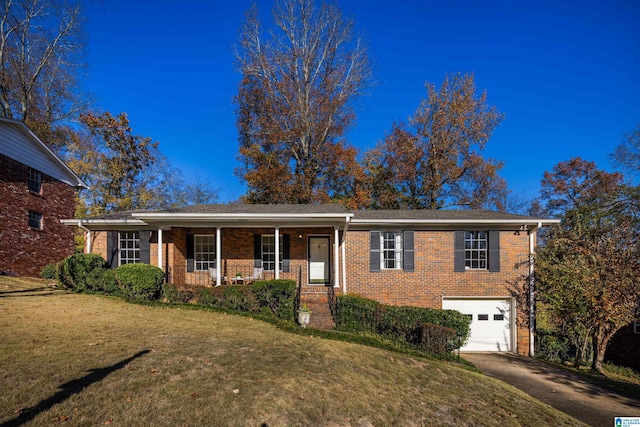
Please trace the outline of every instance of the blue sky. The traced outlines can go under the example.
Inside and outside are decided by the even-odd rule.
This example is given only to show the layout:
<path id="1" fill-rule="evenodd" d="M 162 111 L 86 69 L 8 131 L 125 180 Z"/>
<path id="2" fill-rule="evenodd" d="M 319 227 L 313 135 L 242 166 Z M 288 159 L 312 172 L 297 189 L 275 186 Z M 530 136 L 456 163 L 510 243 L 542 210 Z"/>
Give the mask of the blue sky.
<path id="1" fill-rule="evenodd" d="M 343 12 L 353 17 L 368 44 L 377 82 L 368 96 L 358 101 L 357 120 L 347 136 L 349 142 L 363 150 L 374 146 L 390 129 L 393 121 L 404 121 L 415 111 L 426 92 L 423 85 L 427 81 L 440 85 L 446 73 L 474 72 L 478 90 L 487 90 L 489 102 L 507 115 L 487 145 L 485 154 L 506 163 L 501 173 L 514 194 L 526 198 L 536 197 L 543 172 L 574 155 L 596 161 L 601 168 L 612 169 L 608 156 L 622 140 L 622 136 L 640 123 L 640 2 L 636 0 L 583 1 L 388 1 L 338 0 Z M 85 11 L 89 67 L 84 87 L 93 95 L 96 107 L 115 113 L 126 111 L 136 134 L 152 137 L 175 166 L 181 169 L 188 178 L 198 177 L 219 189 L 220 203 L 235 200 L 246 191 L 234 173 L 238 145 L 233 100 L 240 77 L 233 65 L 233 49 L 250 0 L 219 1 L 205 0 L 104 0 L 87 2 Z M 259 0 L 258 5 L 265 18 L 271 13 L 272 1 Z"/>

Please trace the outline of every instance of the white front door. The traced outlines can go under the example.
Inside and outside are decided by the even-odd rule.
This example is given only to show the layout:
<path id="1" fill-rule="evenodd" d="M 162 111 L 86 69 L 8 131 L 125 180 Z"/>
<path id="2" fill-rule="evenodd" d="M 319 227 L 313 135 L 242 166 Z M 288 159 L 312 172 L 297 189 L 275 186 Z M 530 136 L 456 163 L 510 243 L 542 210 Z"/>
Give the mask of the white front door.
<path id="1" fill-rule="evenodd" d="M 309 237 L 308 246 L 308 250 L 309 254 L 308 259 L 308 270 L 309 284 L 325 285 L 330 283 L 330 238 L 327 236 L 317 236 L 313 237 Z"/>
<path id="2" fill-rule="evenodd" d="M 466 345 L 461 348 L 462 351 L 505 352 L 510 352 L 514 351 L 512 344 L 512 330 L 511 326 L 512 316 L 511 303 L 510 299 L 467 299 L 445 298 L 442 304 L 443 309 L 453 309 L 467 315 L 472 319 L 470 335 L 469 339 Z"/>

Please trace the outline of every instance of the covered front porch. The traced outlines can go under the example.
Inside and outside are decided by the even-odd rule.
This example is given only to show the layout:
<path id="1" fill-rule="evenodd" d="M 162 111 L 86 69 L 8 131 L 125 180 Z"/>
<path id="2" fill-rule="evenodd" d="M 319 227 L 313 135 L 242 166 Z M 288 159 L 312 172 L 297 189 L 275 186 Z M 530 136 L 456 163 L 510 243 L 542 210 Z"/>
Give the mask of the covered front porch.
<path id="1" fill-rule="evenodd" d="M 293 279 L 302 286 L 311 288 L 329 286 L 346 289 L 345 237 L 352 214 L 337 205 L 309 206 L 288 206 L 240 205 L 242 209 L 232 205 L 228 207 L 217 205 L 218 212 L 183 212 L 186 208 L 178 212 L 147 212 L 131 213 L 134 218 L 145 223 L 151 234 L 151 262 L 166 271 L 168 283 L 190 286 L 217 286 L 223 284 L 244 284 L 263 279 Z M 284 208 L 292 212 L 283 212 Z M 261 207 L 262 212 L 255 212 Z"/>

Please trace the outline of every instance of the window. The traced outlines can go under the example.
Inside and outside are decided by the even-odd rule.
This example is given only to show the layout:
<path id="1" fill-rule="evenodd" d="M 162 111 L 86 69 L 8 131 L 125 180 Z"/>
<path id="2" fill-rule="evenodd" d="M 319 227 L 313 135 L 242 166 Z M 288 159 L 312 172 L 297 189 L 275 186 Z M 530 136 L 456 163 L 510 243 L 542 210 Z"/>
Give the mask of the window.
<path id="1" fill-rule="evenodd" d="M 402 233 L 393 231 L 385 231 L 380 233 L 380 247 L 382 248 L 381 265 L 381 269 L 402 269 Z"/>
<path id="2" fill-rule="evenodd" d="M 640 319 L 636 319 L 634 322 L 634 333 L 636 334 L 640 334 Z"/>
<path id="3" fill-rule="evenodd" d="M 119 232 L 119 251 L 120 265 L 140 262 L 140 240 L 138 232 Z"/>
<path id="4" fill-rule="evenodd" d="M 493 316 L 493 320 L 496 321 L 503 321 L 504 319 L 504 314 L 494 314 Z"/>
<path id="5" fill-rule="evenodd" d="M 487 232 L 483 231 L 465 231 L 465 269 L 487 269 Z"/>
<path id="6" fill-rule="evenodd" d="M 487 314 L 478 314 L 478 320 L 481 321 L 488 321 L 489 319 L 489 315 Z"/>
<path id="7" fill-rule="evenodd" d="M 39 194 L 41 193 L 42 179 L 41 172 L 29 167 L 28 170 L 28 179 L 27 179 L 29 191 Z"/>
<path id="8" fill-rule="evenodd" d="M 201 271 L 216 267 L 216 235 L 195 235 L 194 240 L 195 270 Z"/>
<path id="9" fill-rule="evenodd" d="M 275 271 L 275 235 L 262 235 L 262 246 L 261 250 L 262 256 L 262 268 L 266 271 Z M 279 270 L 283 272 L 283 237 L 281 234 L 279 237 Z"/>
<path id="10" fill-rule="evenodd" d="M 37 212 L 29 210 L 29 227 L 36 229 L 41 230 L 43 229 L 42 222 L 42 217 L 43 217 L 42 213 Z"/>

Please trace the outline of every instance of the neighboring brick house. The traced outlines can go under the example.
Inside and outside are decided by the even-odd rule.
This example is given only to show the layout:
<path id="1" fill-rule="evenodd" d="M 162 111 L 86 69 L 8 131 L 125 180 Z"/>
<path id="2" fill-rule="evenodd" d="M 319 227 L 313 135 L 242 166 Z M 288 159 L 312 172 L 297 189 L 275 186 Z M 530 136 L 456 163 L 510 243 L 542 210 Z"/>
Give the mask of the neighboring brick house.
<path id="1" fill-rule="evenodd" d="M 0 273 L 37 276 L 40 270 L 49 263 L 59 261 L 74 253 L 74 230 L 64 226 L 60 221 L 74 216 L 75 192 L 77 188 L 86 188 L 85 184 L 22 122 L 0 117 Z"/>
<path id="2" fill-rule="evenodd" d="M 354 293 L 389 304 L 456 309 L 472 317 L 471 338 L 465 349 L 479 351 L 507 351 L 530 354 L 532 332 L 525 307 L 517 307 L 512 292 L 514 286 L 529 288 L 537 228 L 559 221 L 479 210 L 419 210 L 349 211 L 340 205 L 230 205 L 193 206 L 172 210 L 127 212 L 90 218 L 64 221 L 69 225 L 78 225 L 87 230 L 86 251 L 102 255 L 112 267 L 131 262 L 151 263 L 164 269 L 170 282 L 187 285 L 210 285 L 227 282 L 246 282 L 248 278 L 289 278 L 301 283 L 301 299 L 316 304 L 323 299 L 326 306 L 327 293 Z"/>

